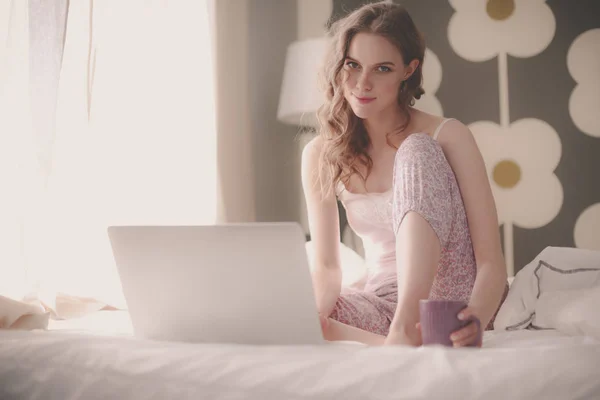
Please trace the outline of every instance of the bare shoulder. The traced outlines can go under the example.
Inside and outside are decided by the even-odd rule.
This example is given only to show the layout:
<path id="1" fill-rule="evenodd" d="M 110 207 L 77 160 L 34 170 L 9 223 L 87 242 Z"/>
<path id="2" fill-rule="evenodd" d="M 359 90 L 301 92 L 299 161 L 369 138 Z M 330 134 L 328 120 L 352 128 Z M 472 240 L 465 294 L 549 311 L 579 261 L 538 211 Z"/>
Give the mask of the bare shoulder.
<path id="1" fill-rule="evenodd" d="M 327 175 L 327 169 L 322 167 L 321 157 L 324 143 L 322 136 L 316 136 L 307 143 L 302 151 L 301 166 L 301 173 L 304 190 L 308 193 L 321 193 L 322 183 Z"/>
<path id="2" fill-rule="evenodd" d="M 309 157 L 311 158 L 320 154 L 323 146 L 323 140 L 321 136 L 317 135 L 308 142 L 305 146 L 303 150 L 303 158 L 305 157 Z"/>
<path id="3" fill-rule="evenodd" d="M 461 158 L 468 160 L 479 159 L 481 158 L 481 154 L 474 136 L 469 127 L 460 121 L 455 119 L 452 119 L 444 124 L 438 135 L 438 142 L 452 165 Z"/>
<path id="4" fill-rule="evenodd" d="M 302 160 L 301 158 L 303 172 L 309 170 L 315 172 L 319 167 L 319 163 L 323 147 L 323 138 L 319 135 L 309 141 L 305 146 L 302 152 Z"/>
<path id="5" fill-rule="evenodd" d="M 440 131 L 438 136 L 438 140 L 441 145 L 450 144 L 462 143 L 474 141 L 473 135 L 470 129 L 463 123 L 459 120 L 455 119 L 449 119 L 444 125 Z"/>
<path id="6" fill-rule="evenodd" d="M 412 131 L 417 132 L 422 132 L 427 133 L 432 136 L 437 127 L 443 122 L 445 118 L 422 111 L 421 110 L 413 109 L 411 118 L 413 119 L 412 124 L 413 126 Z"/>

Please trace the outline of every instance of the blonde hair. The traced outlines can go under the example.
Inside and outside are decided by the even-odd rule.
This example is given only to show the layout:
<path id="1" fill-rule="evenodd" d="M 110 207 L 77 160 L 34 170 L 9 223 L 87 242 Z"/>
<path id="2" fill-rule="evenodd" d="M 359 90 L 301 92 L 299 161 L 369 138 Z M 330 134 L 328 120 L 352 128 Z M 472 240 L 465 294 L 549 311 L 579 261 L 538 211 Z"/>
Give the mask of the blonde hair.
<path id="1" fill-rule="evenodd" d="M 419 63 L 417 68 L 407 80 L 401 83 L 397 99 L 402 112 L 406 115 L 405 123 L 392 132 L 388 133 L 387 141 L 390 145 L 389 138 L 391 134 L 399 134 L 407 127 L 410 121 L 409 107 L 425 93 L 422 87 L 422 68 L 425 49 L 424 40 L 407 11 L 400 5 L 388 2 L 380 2 L 365 5 L 333 24 L 330 30 L 331 41 L 320 77 L 325 100 L 317 112 L 319 131 L 323 144 L 320 159 L 320 173 L 322 189 L 327 193 L 335 188 L 340 181 L 347 184 L 353 174 L 359 175 L 365 183 L 371 171 L 373 163 L 367 151 L 370 144 L 370 140 L 362 122 L 354 113 L 345 98 L 342 86 L 342 72 L 352 39 L 359 33 L 365 32 L 380 35 L 397 47 L 406 65 L 412 60 L 417 59 Z M 367 173 L 363 176 L 357 167 L 361 165 L 366 167 Z"/>

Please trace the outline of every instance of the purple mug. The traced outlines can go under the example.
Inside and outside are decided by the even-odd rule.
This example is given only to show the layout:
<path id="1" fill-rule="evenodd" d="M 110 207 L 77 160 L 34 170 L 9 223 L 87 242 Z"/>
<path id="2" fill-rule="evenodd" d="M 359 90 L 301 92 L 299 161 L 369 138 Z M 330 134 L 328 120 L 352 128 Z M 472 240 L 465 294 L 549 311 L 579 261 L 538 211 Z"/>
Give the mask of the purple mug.
<path id="1" fill-rule="evenodd" d="M 422 339 L 423 345 L 432 345 L 437 344 L 452 347 L 453 343 L 450 337 L 452 333 L 466 326 L 473 321 L 477 324 L 479 331 L 478 343 L 481 343 L 482 337 L 481 325 L 479 319 L 473 316 L 464 321 L 458 320 L 458 313 L 468 305 L 464 301 L 452 300 L 429 300 L 421 299 L 419 303 L 420 319 Z M 471 344 L 470 347 L 475 347 L 477 344 Z"/>

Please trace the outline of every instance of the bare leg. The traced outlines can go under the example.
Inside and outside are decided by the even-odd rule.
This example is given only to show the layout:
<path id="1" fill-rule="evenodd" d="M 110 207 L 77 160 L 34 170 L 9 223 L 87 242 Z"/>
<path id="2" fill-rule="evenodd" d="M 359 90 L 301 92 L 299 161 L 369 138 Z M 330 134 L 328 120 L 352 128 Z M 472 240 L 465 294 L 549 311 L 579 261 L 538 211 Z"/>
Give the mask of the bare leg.
<path id="1" fill-rule="evenodd" d="M 385 340 L 385 336 L 380 335 L 370 332 L 348 325 L 344 324 L 333 319 L 329 318 L 327 326 L 323 333 L 326 340 L 333 341 L 355 341 L 371 345 L 383 345 Z"/>
<path id="2" fill-rule="evenodd" d="M 441 253 L 439 240 L 431 226 L 421 215 L 411 211 L 406 215 L 399 228 L 397 235 L 396 248 L 398 272 L 398 306 L 393 320 L 390 327 L 390 336 L 387 344 L 405 344 L 417 346 L 421 345 L 421 336 L 415 325 L 419 320 L 419 299 L 427 299 L 434 280 Z"/>

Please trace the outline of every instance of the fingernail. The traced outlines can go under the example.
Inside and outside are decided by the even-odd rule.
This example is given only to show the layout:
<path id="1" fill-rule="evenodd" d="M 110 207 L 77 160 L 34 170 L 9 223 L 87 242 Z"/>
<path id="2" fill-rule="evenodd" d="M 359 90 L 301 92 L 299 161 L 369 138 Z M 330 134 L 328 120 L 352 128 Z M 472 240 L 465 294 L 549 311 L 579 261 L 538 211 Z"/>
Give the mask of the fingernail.
<path id="1" fill-rule="evenodd" d="M 459 339 L 459 336 L 457 335 L 451 335 L 451 340 L 454 340 L 452 341 Z"/>
<path id="2" fill-rule="evenodd" d="M 458 315 L 458 319 L 461 320 L 465 319 L 464 318 L 464 314 L 463 313 L 459 313 Z"/>

